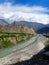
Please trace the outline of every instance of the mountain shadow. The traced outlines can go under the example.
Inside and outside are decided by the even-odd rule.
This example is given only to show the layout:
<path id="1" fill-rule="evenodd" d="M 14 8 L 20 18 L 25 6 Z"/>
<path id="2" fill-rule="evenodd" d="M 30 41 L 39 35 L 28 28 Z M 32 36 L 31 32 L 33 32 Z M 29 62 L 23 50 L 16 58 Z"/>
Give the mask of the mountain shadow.
<path id="1" fill-rule="evenodd" d="M 47 33 L 45 34 L 49 33 L 49 27 L 45 27 L 40 29 L 37 31 L 37 33 L 42 34 Z"/>

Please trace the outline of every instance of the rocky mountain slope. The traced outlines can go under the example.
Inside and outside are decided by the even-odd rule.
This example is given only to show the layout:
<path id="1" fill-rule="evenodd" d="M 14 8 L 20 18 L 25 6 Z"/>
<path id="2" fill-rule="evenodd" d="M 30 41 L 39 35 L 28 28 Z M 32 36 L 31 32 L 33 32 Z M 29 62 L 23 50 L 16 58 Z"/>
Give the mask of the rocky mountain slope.
<path id="1" fill-rule="evenodd" d="M 22 21 L 15 21 L 11 24 L 9 25 L 13 25 L 18 24 L 22 26 L 22 25 L 32 27 L 35 31 L 36 32 L 40 29 L 44 27 L 45 27 L 47 26 L 41 23 L 32 22 Z"/>
<path id="2" fill-rule="evenodd" d="M 35 33 L 33 28 L 28 26 L 24 24 L 24 21 L 23 23 L 21 22 L 17 23 L 19 22 L 14 22 L 10 24 L 7 23 L 4 19 L 0 19 L 0 32 L 4 32 L 15 33 L 31 33 L 29 34 Z"/>
<path id="3" fill-rule="evenodd" d="M 15 33 L 27 33 L 31 34 L 35 33 L 33 28 L 26 26 L 16 25 L 12 25 L 10 26 L 6 26 L 0 27 L 0 31 L 2 32 Z"/>
<path id="4" fill-rule="evenodd" d="M 36 33 L 34 32 L 39 33 L 39 32 L 42 33 L 47 31 L 48 32 L 48 27 L 49 25 L 45 25 L 41 23 L 32 22 L 22 21 L 14 21 L 13 23 L 9 24 L 4 20 L 2 19 L 0 19 L 0 31 L 5 32 L 11 32 L 9 33 L 13 32 L 16 33 L 14 32 L 19 33 L 17 32 L 22 33 Z M 44 30 L 44 28 L 47 29 L 47 30 Z M 43 32 L 41 30 L 42 28 Z"/>

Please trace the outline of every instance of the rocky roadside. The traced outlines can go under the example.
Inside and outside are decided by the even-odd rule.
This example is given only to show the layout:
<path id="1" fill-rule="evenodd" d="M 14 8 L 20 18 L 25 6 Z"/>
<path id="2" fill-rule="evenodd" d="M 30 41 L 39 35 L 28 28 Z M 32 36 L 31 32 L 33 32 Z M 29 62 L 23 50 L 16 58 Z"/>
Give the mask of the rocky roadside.
<path id="1" fill-rule="evenodd" d="M 38 55 L 35 55 L 29 60 L 24 61 L 15 63 L 16 64 L 10 64 L 13 65 L 49 65 L 49 57 L 45 55 L 41 54 L 36 54 Z"/>

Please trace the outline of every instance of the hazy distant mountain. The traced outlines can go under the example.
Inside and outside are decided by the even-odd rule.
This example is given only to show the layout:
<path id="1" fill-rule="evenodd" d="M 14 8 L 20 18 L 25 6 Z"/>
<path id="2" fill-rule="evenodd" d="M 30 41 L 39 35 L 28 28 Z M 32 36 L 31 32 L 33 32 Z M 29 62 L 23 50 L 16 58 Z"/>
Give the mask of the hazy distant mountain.
<path id="1" fill-rule="evenodd" d="M 0 19 L 0 26 L 4 26 L 9 24 L 3 19 Z"/>
<path id="2" fill-rule="evenodd" d="M 36 31 L 44 27 L 46 27 L 46 25 L 39 23 L 33 22 L 21 21 L 15 21 L 10 25 L 22 25 L 31 27 Z"/>

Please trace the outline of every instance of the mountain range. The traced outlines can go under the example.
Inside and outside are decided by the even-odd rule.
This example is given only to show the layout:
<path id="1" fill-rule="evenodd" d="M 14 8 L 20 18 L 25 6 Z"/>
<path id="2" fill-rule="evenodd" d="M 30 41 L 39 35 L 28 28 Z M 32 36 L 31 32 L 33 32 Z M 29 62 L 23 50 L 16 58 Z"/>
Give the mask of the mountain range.
<path id="1" fill-rule="evenodd" d="M 21 25 L 31 27 L 35 30 L 35 32 L 40 29 L 46 27 L 47 27 L 47 26 L 41 23 L 32 22 L 22 21 L 17 22 L 19 21 L 13 21 L 15 22 L 11 23 L 11 25 L 16 25 L 14 24 L 19 25 L 17 24 Z"/>
<path id="2" fill-rule="evenodd" d="M 46 31 L 49 32 L 48 29 L 49 31 L 49 24 L 45 25 L 41 23 L 32 22 L 22 21 L 15 21 L 12 23 L 11 24 L 7 23 L 8 22 L 3 19 L 0 19 L 0 26 L 9 26 L 7 27 L 11 26 L 15 26 L 20 25 L 18 26 L 22 25 L 20 26 L 25 26 L 33 28 L 36 33 L 46 33 Z"/>

